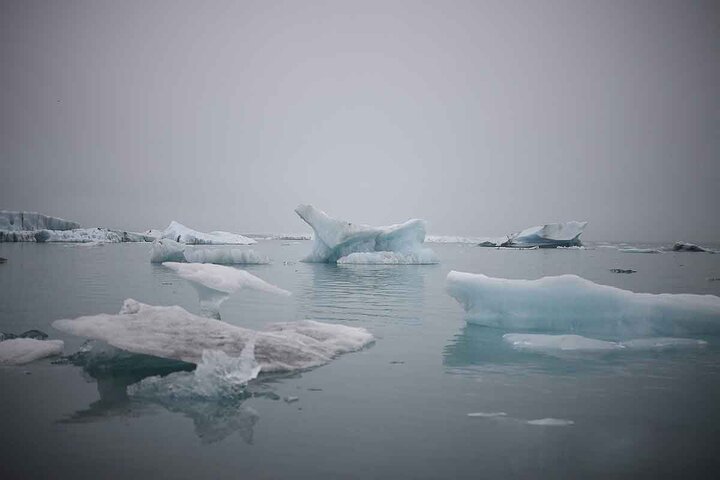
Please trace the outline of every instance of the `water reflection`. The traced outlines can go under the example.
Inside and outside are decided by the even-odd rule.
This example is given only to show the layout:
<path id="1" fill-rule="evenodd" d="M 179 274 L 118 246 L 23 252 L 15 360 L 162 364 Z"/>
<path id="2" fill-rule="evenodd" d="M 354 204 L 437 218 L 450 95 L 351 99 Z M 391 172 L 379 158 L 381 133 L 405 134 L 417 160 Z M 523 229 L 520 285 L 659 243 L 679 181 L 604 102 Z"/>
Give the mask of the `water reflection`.
<path id="1" fill-rule="evenodd" d="M 437 267 L 430 265 L 359 265 L 305 264 L 312 274 L 312 282 L 302 285 L 302 294 L 297 296 L 301 302 L 299 306 L 300 314 L 307 318 L 323 321 L 357 321 L 361 322 L 374 321 L 417 324 L 424 308 L 425 276 L 429 270 Z"/>
<path id="2" fill-rule="evenodd" d="M 165 376 L 194 370 L 196 365 L 144 355 L 127 353 L 117 350 L 112 357 L 106 348 L 100 355 L 69 358 L 73 364 L 82 364 L 84 374 L 97 384 L 99 399 L 93 402 L 85 409 L 77 411 L 58 423 L 80 423 L 95 422 L 118 417 L 136 417 L 157 413 L 155 407 L 159 406 L 173 413 L 179 413 L 192 420 L 195 434 L 205 443 L 219 442 L 236 433 L 247 443 L 253 443 L 253 428 L 259 420 L 259 414 L 253 409 L 243 403 L 252 398 L 263 398 L 271 400 L 281 400 L 273 391 L 272 384 L 281 379 L 300 375 L 268 375 L 261 381 L 254 381 L 236 395 L 222 398 L 184 397 L 174 397 L 172 390 L 153 392 L 147 390 L 135 392 L 131 386 L 146 378 L 154 376 Z"/>

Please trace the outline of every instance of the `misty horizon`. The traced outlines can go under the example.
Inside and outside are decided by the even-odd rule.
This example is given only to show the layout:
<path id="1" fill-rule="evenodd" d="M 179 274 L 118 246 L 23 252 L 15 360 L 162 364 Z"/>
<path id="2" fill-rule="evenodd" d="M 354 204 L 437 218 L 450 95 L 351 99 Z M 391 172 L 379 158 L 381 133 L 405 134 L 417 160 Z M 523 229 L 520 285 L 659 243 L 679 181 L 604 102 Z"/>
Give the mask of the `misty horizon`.
<path id="1" fill-rule="evenodd" d="M 165 227 L 172 219 L 202 231 L 267 232 L 311 232 L 292 210 L 300 203 L 310 203 L 336 217 L 357 223 L 387 225 L 418 217 L 428 221 L 428 234 L 498 236 L 543 223 L 588 220 L 584 239 L 642 241 L 720 241 L 720 137 L 716 128 L 720 123 L 720 7 L 714 2 L 454 2 L 450 4 L 407 2 L 268 4 L 249 2 L 214 2 L 202 5 L 186 2 L 6 2 L 0 5 L 0 57 L 5 68 L 0 84 L 3 112 L 0 124 L 0 209 L 34 211 L 92 225 L 137 231 Z"/>

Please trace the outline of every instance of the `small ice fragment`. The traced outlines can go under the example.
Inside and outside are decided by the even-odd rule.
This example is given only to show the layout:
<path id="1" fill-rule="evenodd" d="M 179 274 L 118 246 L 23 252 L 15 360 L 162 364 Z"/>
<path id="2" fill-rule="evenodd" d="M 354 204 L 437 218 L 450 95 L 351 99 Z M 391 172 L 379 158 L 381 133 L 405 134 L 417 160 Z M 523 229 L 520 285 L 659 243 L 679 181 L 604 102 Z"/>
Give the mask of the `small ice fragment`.
<path id="1" fill-rule="evenodd" d="M 468 413 L 467 416 L 470 417 L 493 418 L 498 417 L 503 417 L 507 416 L 507 412 L 475 412 L 473 413 Z"/>
<path id="2" fill-rule="evenodd" d="M 32 338 L 15 338 L 0 342 L 0 365 L 19 365 L 27 363 L 43 358 L 61 354 L 64 346 L 64 342 L 60 340 L 39 340 Z"/>
<path id="3" fill-rule="evenodd" d="M 543 419 L 528 420 L 526 423 L 530 425 L 543 426 L 566 426 L 573 425 L 575 422 L 571 420 L 554 418 L 541 418 Z"/>
<path id="4" fill-rule="evenodd" d="M 284 398 L 284 401 L 287 403 L 291 403 L 299 401 L 299 397 L 295 396 L 288 396 Z"/>
<path id="5" fill-rule="evenodd" d="M 617 268 L 613 268 L 609 270 L 613 273 L 624 274 L 628 274 L 635 273 L 638 271 L 631 269 L 625 269 Z"/>

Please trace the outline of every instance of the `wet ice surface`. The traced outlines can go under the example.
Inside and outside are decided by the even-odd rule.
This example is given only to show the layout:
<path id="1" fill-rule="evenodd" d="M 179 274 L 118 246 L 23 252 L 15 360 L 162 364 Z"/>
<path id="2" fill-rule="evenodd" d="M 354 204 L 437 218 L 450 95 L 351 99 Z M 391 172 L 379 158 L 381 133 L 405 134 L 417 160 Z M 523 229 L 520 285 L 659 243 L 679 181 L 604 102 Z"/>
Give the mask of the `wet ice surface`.
<path id="1" fill-rule="evenodd" d="M 223 320 L 260 331 L 272 323 L 307 319 L 367 328 L 377 338 L 372 348 L 345 355 L 324 366 L 290 375 L 261 375 L 232 397 L 209 401 L 200 398 L 142 394 L 131 385 L 155 375 L 192 370 L 192 365 L 132 357 L 110 363 L 97 360 L 86 368 L 45 359 L 18 367 L 0 367 L 2 429 L 0 477 L 142 477 L 161 474 L 175 478 L 258 478 L 618 478 L 712 478 L 718 466 L 716 448 L 720 418 L 720 338 L 708 334 L 696 337 L 709 343 L 705 348 L 645 350 L 562 356 L 515 350 L 501 338 L 509 331 L 466 324 L 464 310 L 443 289 L 449 270 L 483 273 L 493 277 L 527 279 L 571 273 L 598 283 L 638 292 L 720 294 L 720 283 L 706 280 L 720 276 L 720 255 L 664 252 L 660 255 L 629 255 L 614 248 L 521 251 L 485 249 L 463 244 L 432 245 L 442 263 L 428 266 L 334 265 L 297 263 L 310 249 L 311 241 L 283 246 L 281 241 L 260 241 L 253 249 L 274 259 L 273 264 L 243 267 L 252 274 L 292 292 L 292 297 L 271 296 L 243 290 L 233 294 L 221 306 Z M 62 245 L 0 244 L 0 256 L 10 260 L 0 268 L 0 331 L 15 332 L 37 329 L 65 342 L 65 352 L 75 352 L 84 340 L 52 329 L 52 320 L 104 312 L 114 315 L 126 297 L 155 305 L 179 305 L 193 313 L 201 313 L 194 287 L 163 266 L 148 264 L 148 244 L 110 245 L 103 248 L 66 248 Z M 632 275 L 614 275 L 609 268 L 635 269 Z M 550 419 L 573 421 L 563 426 L 546 424 Z M 662 248 L 665 243 L 642 248 Z"/>

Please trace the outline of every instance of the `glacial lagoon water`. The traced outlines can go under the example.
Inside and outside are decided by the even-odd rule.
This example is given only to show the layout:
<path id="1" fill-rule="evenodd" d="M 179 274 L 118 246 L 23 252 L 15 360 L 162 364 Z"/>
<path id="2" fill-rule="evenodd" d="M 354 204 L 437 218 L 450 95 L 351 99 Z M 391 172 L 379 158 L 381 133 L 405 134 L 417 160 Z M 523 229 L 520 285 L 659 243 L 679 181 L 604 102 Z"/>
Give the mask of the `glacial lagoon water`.
<path id="1" fill-rule="evenodd" d="M 553 355 L 517 351 L 501 340 L 505 331 L 465 324 L 463 308 L 444 291 L 445 276 L 451 269 L 509 278 L 529 279 L 572 272 L 595 282 L 640 292 L 720 294 L 720 266 L 720 256 L 701 253 L 630 254 L 592 244 L 588 250 L 500 250 L 457 244 L 433 244 L 440 265 L 388 266 L 304 264 L 298 261 L 310 250 L 310 242 L 262 241 L 251 248 L 274 259 L 271 265 L 248 266 L 246 270 L 294 294 L 286 298 L 249 290 L 233 295 L 221 307 L 223 321 L 258 329 L 272 322 L 308 319 L 365 327 L 376 336 L 375 344 L 359 352 L 347 354 L 322 367 L 291 375 L 258 378 L 237 399 L 218 401 L 127 397 L 126 386 L 158 371 L 153 367 L 97 372 L 47 359 L 23 366 L 0 368 L 0 478 L 119 478 L 153 476 L 175 478 L 714 478 L 720 465 L 716 446 L 720 440 L 720 338 L 706 335 L 707 348 L 691 350 Z M 126 297 L 156 305 L 178 305 L 199 314 L 197 291 L 165 267 L 149 264 L 149 244 L 120 244 L 99 246 L 16 244 L 0 244 L 0 256 L 9 260 L 0 266 L 0 331 L 19 333 L 36 327 L 65 342 L 65 353 L 76 352 L 84 341 L 52 329 L 52 320 L 98 313 L 117 313 Z M 632 274 L 611 273 L 610 268 L 634 269 Z"/>

